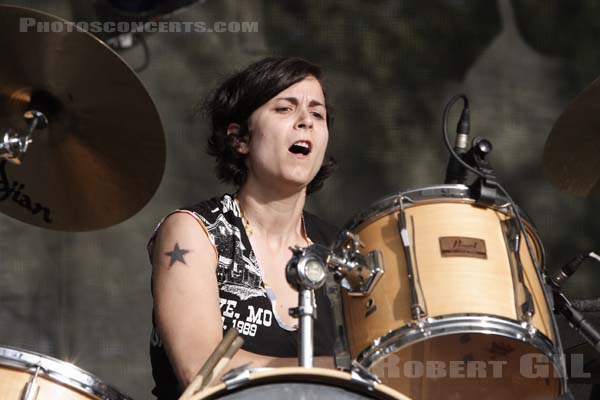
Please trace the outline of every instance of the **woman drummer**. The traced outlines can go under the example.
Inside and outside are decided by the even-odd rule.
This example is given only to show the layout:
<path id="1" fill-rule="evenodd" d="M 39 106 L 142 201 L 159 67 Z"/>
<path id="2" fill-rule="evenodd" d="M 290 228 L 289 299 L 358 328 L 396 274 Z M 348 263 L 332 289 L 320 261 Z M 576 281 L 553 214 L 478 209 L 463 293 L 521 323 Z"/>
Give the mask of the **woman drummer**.
<path id="1" fill-rule="evenodd" d="M 327 244 L 335 231 L 315 216 L 303 211 L 307 194 L 318 190 L 332 171 L 332 160 L 324 161 L 328 140 L 329 115 L 319 67 L 299 58 L 271 57 L 255 63 L 223 82 L 206 104 L 213 124 L 209 142 L 209 153 L 215 157 L 218 177 L 237 186 L 236 194 L 225 194 L 173 212 L 162 221 L 148 245 L 153 267 L 152 284 L 154 304 L 151 358 L 156 386 L 153 392 L 159 399 L 175 399 L 193 378 L 228 329 L 235 326 L 246 342 L 227 366 L 231 368 L 251 363 L 252 367 L 267 366 L 272 367 L 297 365 L 297 321 L 289 316 L 288 309 L 297 305 L 297 293 L 286 282 L 284 269 L 292 254 L 289 247 L 304 247 L 313 242 Z M 315 356 L 315 366 L 332 366 L 333 328 L 330 308 L 324 293 L 321 289 L 317 294 L 318 317 L 315 326 Z"/>

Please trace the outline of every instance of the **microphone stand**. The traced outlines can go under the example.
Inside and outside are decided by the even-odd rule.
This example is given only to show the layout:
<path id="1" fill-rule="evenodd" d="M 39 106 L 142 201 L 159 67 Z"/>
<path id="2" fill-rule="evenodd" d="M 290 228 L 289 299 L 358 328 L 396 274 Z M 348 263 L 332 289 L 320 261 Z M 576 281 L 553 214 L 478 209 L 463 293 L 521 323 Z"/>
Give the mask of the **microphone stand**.
<path id="1" fill-rule="evenodd" d="M 566 297 L 559 289 L 553 287 L 554 301 L 554 310 L 555 314 L 560 313 L 566 318 L 569 323 L 594 349 L 600 353 L 600 334 L 585 318 Z"/>
<path id="2" fill-rule="evenodd" d="M 583 315 L 568 299 L 561 291 L 561 285 L 572 276 L 586 259 L 593 259 L 600 262 L 600 256 L 593 252 L 589 251 L 578 255 L 564 265 L 558 273 L 551 277 L 546 277 L 547 284 L 552 288 L 554 303 L 554 310 L 555 314 L 561 313 L 567 320 L 572 328 L 576 330 L 596 351 L 600 352 L 600 333 L 587 321 Z"/>

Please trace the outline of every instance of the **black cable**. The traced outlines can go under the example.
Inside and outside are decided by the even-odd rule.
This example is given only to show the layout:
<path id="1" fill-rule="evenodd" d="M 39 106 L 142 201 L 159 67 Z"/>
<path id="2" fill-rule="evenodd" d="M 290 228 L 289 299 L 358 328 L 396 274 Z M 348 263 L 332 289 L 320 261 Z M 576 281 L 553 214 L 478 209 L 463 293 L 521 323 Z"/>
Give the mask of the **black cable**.
<path id="1" fill-rule="evenodd" d="M 448 114 L 451 108 L 455 102 L 462 98 L 464 103 L 464 111 L 469 109 L 468 99 L 465 94 L 460 94 L 452 97 L 445 107 L 443 114 L 442 129 L 443 138 L 447 149 L 455 160 L 456 160 L 464 167 L 471 172 L 480 177 L 485 178 L 485 174 L 479 171 L 468 164 L 460 157 L 453 148 L 448 138 L 447 125 Z M 461 123 L 459 120 L 459 127 Z"/>

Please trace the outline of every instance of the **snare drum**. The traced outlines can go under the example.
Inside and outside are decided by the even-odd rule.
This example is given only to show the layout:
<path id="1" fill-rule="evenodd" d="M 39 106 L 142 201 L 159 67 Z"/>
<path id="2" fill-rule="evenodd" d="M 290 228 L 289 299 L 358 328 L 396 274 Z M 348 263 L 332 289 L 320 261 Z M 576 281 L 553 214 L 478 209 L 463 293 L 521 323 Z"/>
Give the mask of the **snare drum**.
<path id="1" fill-rule="evenodd" d="M 267 369 L 255 371 L 245 370 L 232 377 L 226 377 L 225 382 L 208 388 L 194 397 L 195 400 L 225 399 L 230 400 L 242 399 L 247 400 L 270 400 L 274 399 L 297 400 L 328 400 L 332 399 L 347 400 L 372 399 L 387 400 L 410 400 L 409 398 L 386 386 L 343 372 L 331 369 L 318 368 L 286 367 L 285 368 Z"/>
<path id="2" fill-rule="evenodd" d="M 543 249 L 532 225 L 522 216 L 532 252 L 531 257 L 508 202 L 500 199 L 493 206 L 478 206 L 469 196 L 468 187 L 461 185 L 442 185 L 402 193 L 383 199 L 353 219 L 345 229 L 359 236 L 365 251 L 380 250 L 384 263 L 384 274 L 369 293 L 341 292 L 348 347 L 352 358 L 379 376 L 382 382 L 415 399 L 554 399 L 565 389 L 564 372 L 559 358 L 560 346 L 555 323 L 541 280 L 543 275 L 534 265 L 543 265 Z M 348 235 L 341 235 L 332 248 L 339 254 L 349 247 Z M 415 307 L 421 308 L 423 314 L 414 313 Z M 405 227 L 405 240 L 400 234 Z"/>
<path id="3" fill-rule="evenodd" d="M 71 364 L 41 354 L 10 347 L 0 346 L 0 399 L 5 400 L 130 400 L 130 398 L 122 394 L 115 389 L 101 382 L 98 378 Z"/>

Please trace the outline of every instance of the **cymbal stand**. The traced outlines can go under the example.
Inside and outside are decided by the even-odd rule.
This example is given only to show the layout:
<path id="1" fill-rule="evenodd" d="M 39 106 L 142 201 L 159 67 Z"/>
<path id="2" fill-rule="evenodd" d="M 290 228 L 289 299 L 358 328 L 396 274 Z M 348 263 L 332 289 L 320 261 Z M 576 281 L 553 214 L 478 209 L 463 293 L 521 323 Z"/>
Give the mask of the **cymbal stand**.
<path id="1" fill-rule="evenodd" d="M 299 348 L 298 352 L 299 366 L 309 368 L 313 367 L 314 355 L 314 321 L 317 316 L 317 311 L 314 290 L 319 288 L 326 282 L 326 267 L 323 257 L 319 252 L 317 248 L 313 246 L 303 248 L 291 248 L 293 255 L 286 267 L 286 278 L 291 287 L 298 292 L 298 307 L 290 308 L 289 312 L 292 317 L 299 319 Z"/>
<path id="2" fill-rule="evenodd" d="M 29 146 L 33 141 L 33 132 L 37 129 L 44 129 L 48 124 L 48 119 L 43 113 L 35 110 L 30 110 L 25 113 L 24 117 L 28 123 L 28 128 L 26 133 L 24 134 L 11 128 L 5 129 L 0 140 L 0 159 L 5 159 L 15 164 L 20 164 L 21 160 L 20 157 L 25 154 Z"/>

